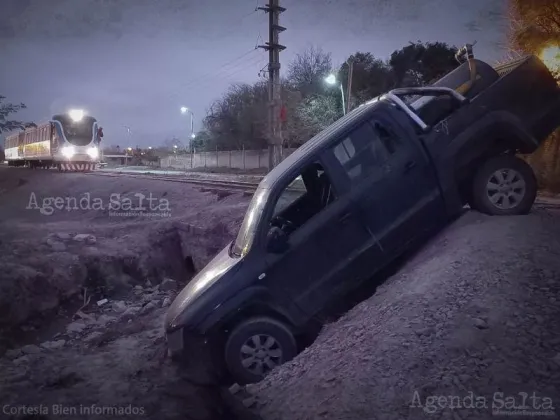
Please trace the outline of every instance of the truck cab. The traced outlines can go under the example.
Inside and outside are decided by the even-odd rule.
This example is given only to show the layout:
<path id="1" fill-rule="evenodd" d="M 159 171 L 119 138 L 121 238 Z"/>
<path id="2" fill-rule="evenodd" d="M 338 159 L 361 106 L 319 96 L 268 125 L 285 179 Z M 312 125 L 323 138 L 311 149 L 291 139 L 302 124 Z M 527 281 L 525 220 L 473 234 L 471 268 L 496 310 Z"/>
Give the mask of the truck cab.
<path id="1" fill-rule="evenodd" d="M 297 343 L 292 333 L 288 334 L 278 324 L 278 318 L 290 325 L 288 330 L 303 331 L 313 317 L 331 302 L 369 278 L 388 263 L 418 237 L 442 224 L 446 218 L 446 211 L 436 174 L 428 156 L 421 144 L 407 115 L 387 101 L 373 101 L 347 115 L 328 130 L 298 149 L 265 177 L 254 194 L 236 239 L 224 250 L 182 291 L 169 310 L 167 327 L 177 352 L 183 352 L 183 336 L 187 325 L 198 331 L 209 331 L 219 324 L 224 328 L 237 328 L 226 342 L 226 363 L 238 381 L 251 382 L 259 379 L 270 369 L 297 354 Z M 248 335 L 239 320 L 260 315 L 270 315 L 257 317 L 263 329 L 259 334 Z M 261 357 L 240 359 L 241 347 L 248 351 L 252 345 Z M 204 309 L 183 311 L 192 304 Z M 271 353 L 261 349 L 267 343 L 271 345 Z M 250 332 L 257 328 L 253 322 Z M 271 328 L 275 333 L 265 334 Z"/>

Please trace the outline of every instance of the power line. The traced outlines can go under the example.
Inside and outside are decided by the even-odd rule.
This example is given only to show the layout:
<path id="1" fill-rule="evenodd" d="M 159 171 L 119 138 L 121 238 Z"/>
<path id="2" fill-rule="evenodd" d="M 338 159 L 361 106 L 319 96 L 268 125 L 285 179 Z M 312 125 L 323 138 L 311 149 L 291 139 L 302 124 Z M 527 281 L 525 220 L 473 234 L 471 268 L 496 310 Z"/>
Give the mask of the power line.
<path id="1" fill-rule="evenodd" d="M 225 63 L 217 68 L 218 69 L 214 73 L 206 74 L 202 76 L 180 84 L 174 88 L 175 92 L 173 93 L 176 95 L 178 94 L 177 89 L 186 89 L 192 86 L 206 81 L 210 79 L 214 79 L 224 75 L 224 71 L 226 72 L 236 68 L 243 63 L 237 63 L 237 62 L 246 57 L 256 52 L 257 50 L 256 48 L 252 48 L 252 49 L 230 61 Z M 237 64 L 233 65 L 235 63 Z"/>
<path id="2" fill-rule="evenodd" d="M 263 60 L 265 56 L 261 56 L 253 57 L 242 66 L 238 68 L 234 71 L 227 72 L 220 75 L 219 77 L 222 79 L 228 78 L 248 69 L 249 67 L 260 64 Z M 210 84 L 215 83 L 215 78 L 213 77 L 199 83 L 197 85 L 191 92 L 195 92 L 202 88 L 208 87 Z"/>

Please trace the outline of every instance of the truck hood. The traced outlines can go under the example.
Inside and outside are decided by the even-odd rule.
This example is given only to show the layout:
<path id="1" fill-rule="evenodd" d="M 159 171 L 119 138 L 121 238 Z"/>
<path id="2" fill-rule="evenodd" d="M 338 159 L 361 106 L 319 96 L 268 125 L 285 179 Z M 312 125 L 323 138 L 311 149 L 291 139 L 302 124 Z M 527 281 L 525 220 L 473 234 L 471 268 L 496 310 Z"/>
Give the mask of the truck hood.
<path id="1" fill-rule="evenodd" d="M 168 330 L 177 328 L 181 326 L 185 323 L 185 313 L 196 299 L 218 281 L 237 264 L 242 260 L 238 258 L 233 258 L 229 256 L 229 244 L 207 264 L 183 289 L 175 299 L 169 309 L 166 316 L 165 325 Z"/>

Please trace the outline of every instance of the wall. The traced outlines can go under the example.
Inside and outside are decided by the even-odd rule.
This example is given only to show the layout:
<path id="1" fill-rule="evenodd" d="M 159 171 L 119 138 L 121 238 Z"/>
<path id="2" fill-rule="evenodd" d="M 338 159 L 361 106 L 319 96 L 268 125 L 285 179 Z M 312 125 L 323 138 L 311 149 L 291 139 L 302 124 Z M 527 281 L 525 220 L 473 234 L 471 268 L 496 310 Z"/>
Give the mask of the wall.
<path id="1" fill-rule="evenodd" d="M 268 168 L 268 150 L 234 150 L 236 151 L 199 152 L 192 154 L 186 154 L 174 156 L 168 156 L 160 159 L 160 167 L 165 168 L 182 169 L 223 167 L 249 170 L 251 169 Z M 283 149 L 283 156 L 286 157 L 296 149 Z"/>

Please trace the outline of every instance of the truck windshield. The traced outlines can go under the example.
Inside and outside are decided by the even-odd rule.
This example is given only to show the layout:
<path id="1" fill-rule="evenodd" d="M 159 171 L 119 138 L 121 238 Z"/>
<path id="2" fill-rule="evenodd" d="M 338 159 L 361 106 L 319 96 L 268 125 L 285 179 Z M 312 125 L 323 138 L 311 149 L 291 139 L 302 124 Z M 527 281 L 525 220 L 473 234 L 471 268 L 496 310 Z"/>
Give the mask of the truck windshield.
<path id="1" fill-rule="evenodd" d="M 246 255 L 253 243 L 257 228 L 260 222 L 269 192 L 267 189 L 259 186 L 254 194 L 247 210 L 243 221 L 236 238 L 231 247 L 230 252 L 232 256 L 241 257 Z"/>
<path id="2" fill-rule="evenodd" d="M 86 146 L 91 143 L 94 137 L 93 134 L 93 126 L 96 121 L 96 118 L 85 116 L 78 122 L 74 122 L 69 116 L 63 115 L 58 115 L 52 118 L 60 122 L 67 140 L 72 144 L 76 146 Z"/>

